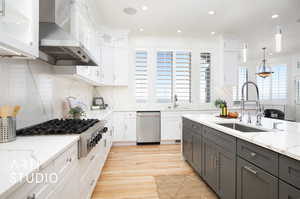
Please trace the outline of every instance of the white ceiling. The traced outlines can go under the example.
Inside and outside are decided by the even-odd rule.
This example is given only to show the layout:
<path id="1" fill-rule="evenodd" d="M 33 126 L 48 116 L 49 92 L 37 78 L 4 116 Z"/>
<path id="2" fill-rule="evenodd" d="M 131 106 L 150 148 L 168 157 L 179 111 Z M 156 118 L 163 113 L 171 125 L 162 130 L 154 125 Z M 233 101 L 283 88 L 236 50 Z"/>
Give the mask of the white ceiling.
<path id="1" fill-rule="evenodd" d="M 216 37 L 220 34 L 227 34 L 234 35 L 238 37 L 249 44 L 249 51 L 261 53 L 260 48 L 266 46 L 273 50 L 274 48 L 274 36 L 277 24 L 282 27 L 284 36 L 284 53 L 288 53 L 296 50 L 300 50 L 300 23 L 295 22 L 300 18 L 300 0 L 96 0 L 103 21 L 108 25 L 114 28 L 120 28 L 129 29 L 133 35 L 171 36 L 177 35 L 184 36 L 193 36 L 206 38 L 209 37 Z M 126 15 L 122 10 L 127 7 L 137 8 L 138 12 L 135 16 Z M 277 20 L 270 17 L 274 14 L 279 14 L 280 16 Z M 216 11 L 216 15 L 207 15 L 210 10 Z M 141 9 L 144 4 L 149 8 L 146 12 Z M 209 35 L 212 31 L 216 32 L 215 36 Z M 140 32 L 138 28 L 143 28 L 145 32 Z M 178 29 L 182 30 L 182 33 L 177 33 Z"/>

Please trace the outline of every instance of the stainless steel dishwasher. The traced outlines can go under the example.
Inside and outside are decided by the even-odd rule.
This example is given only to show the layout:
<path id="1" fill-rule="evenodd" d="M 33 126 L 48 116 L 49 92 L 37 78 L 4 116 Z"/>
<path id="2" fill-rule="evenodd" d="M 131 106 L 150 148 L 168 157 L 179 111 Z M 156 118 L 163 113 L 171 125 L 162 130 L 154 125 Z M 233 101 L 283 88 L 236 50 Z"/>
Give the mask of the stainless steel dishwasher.
<path id="1" fill-rule="evenodd" d="M 161 140 L 161 116 L 160 112 L 156 111 L 138 111 L 137 114 L 137 123 L 136 121 L 137 129 L 136 127 L 137 133 L 137 144 L 149 144 L 153 143 L 159 144 Z"/>

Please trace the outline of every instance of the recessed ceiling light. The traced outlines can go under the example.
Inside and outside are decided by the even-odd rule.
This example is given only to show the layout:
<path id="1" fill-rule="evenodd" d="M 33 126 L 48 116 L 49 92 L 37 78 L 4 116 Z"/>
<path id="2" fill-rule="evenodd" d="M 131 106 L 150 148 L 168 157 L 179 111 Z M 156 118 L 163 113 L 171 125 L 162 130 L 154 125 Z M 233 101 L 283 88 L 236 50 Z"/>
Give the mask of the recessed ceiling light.
<path id="1" fill-rule="evenodd" d="M 145 11 L 149 10 L 148 9 L 148 7 L 144 5 L 143 7 L 142 5 L 142 10 Z"/>
<path id="2" fill-rule="evenodd" d="M 131 7 L 126 7 L 128 8 L 124 8 L 123 11 L 125 13 L 129 15 L 134 15 L 138 12 L 137 11 L 136 9 Z"/>
<path id="3" fill-rule="evenodd" d="M 279 14 L 273 14 L 271 17 L 273 18 L 271 19 L 275 19 L 279 18 Z"/>
<path id="4" fill-rule="evenodd" d="M 182 31 L 181 30 L 177 30 L 177 33 L 182 33 Z"/>
<path id="5" fill-rule="evenodd" d="M 216 13 L 216 12 L 212 10 L 207 13 L 210 15 L 215 15 Z"/>
<path id="6" fill-rule="evenodd" d="M 215 35 L 217 33 L 215 32 L 211 32 L 211 35 Z"/>
<path id="7" fill-rule="evenodd" d="M 139 31 L 142 32 L 144 31 L 144 28 L 139 28 Z"/>

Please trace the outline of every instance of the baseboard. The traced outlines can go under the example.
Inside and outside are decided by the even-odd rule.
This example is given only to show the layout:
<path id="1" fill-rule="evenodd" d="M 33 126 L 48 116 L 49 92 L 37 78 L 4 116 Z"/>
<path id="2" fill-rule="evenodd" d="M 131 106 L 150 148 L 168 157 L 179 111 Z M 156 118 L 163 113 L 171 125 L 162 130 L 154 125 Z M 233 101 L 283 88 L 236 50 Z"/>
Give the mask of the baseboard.
<path id="1" fill-rule="evenodd" d="M 113 144 L 113 146 L 134 146 L 138 144 L 134 141 L 114 141 Z M 160 144 L 181 144 L 181 141 L 179 140 L 161 140 Z"/>

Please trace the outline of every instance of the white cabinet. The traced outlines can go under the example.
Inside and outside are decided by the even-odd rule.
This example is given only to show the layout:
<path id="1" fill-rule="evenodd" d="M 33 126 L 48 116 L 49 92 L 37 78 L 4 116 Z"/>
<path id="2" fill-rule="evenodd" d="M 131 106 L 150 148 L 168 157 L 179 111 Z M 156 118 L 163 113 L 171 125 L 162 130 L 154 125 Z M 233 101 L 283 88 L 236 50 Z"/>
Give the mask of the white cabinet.
<path id="1" fill-rule="evenodd" d="M 114 85 L 119 86 L 127 86 L 128 84 L 128 79 L 129 73 L 128 75 L 129 69 L 129 50 L 128 48 L 116 47 L 114 51 Z"/>
<path id="2" fill-rule="evenodd" d="M 136 112 L 115 112 L 114 115 L 114 133 L 113 140 L 119 142 L 125 141 L 132 142 L 136 142 Z"/>
<path id="3" fill-rule="evenodd" d="M 102 62 L 101 66 L 102 70 L 101 79 L 100 81 L 103 85 L 112 86 L 114 85 L 114 47 L 108 45 L 104 45 L 103 47 L 102 45 L 101 58 L 101 62 Z"/>
<path id="4" fill-rule="evenodd" d="M 53 66 L 56 74 L 81 80 L 94 86 L 98 86 L 100 84 L 101 74 L 101 67 L 93 66 Z"/>
<path id="5" fill-rule="evenodd" d="M 32 183 L 26 182 L 5 199 L 19 199 L 24 198 L 47 199 L 70 198 L 75 199 L 79 199 L 79 187 L 78 164 L 78 143 L 76 142 L 71 146 L 67 149 L 53 161 L 49 163 L 46 167 L 36 172 L 36 176 L 42 176 L 43 182 L 39 183 L 33 179 L 41 179 L 39 178 L 33 178 Z M 54 174 L 58 178 L 51 178 L 48 176 L 53 176 Z"/>
<path id="6" fill-rule="evenodd" d="M 181 140 L 182 126 L 182 122 L 181 115 L 184 113 L 174 112 L 162 112 L 161 115 L 161 140 Z"/>
<path id="7" fill-rule="evenodd" d="M 29 57 L 38 57 L 39 51 L 39 40 L 38 42 L 39 34 L 39 0 L 28 0 L 24 1 L 16 0 L 0 0 L 0 55 L 4 56 Z"/>

